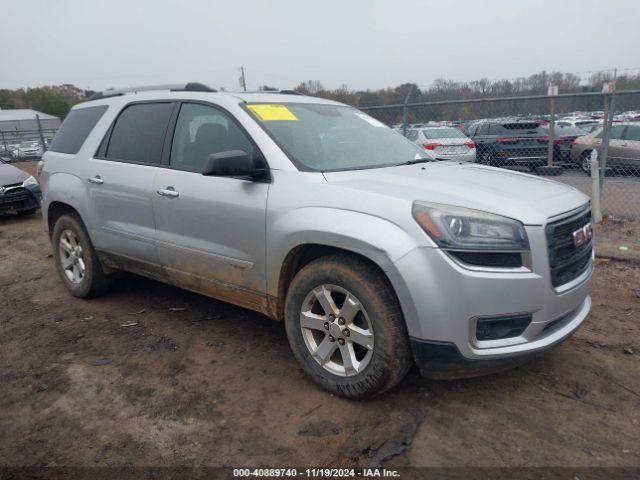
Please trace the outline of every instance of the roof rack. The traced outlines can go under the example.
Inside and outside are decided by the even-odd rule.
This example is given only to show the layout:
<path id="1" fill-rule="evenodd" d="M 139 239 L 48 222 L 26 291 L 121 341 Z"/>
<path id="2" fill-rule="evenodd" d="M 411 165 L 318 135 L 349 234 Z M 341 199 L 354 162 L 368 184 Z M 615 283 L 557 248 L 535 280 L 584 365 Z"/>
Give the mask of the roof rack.
<path id="1" fill-rule="evenodd" d="M 281 90 L 275 93 L 294 95 L 299 95 L 304 96 L 304 94 L 295 90 L 294 90 L 284 89 L 286 90 Z"/>
<path id="2" fill-rule="evenodd" d="M 88 101 L 101 99 L 124 95 L 128 93 L 159 90 L 179 91 L 196 92 L 216 92 L 217 90 L 211 88 L 204 84 L 196 82 L 190 82 L 185 84 L 180 84 L 158 85 L 133 87 L 121 89 L 108 89 L 104 91 L 95 93 L 86 100 Z"/>
<path id="3" fill-rule="evenodd" d="M 278 94 L 293 95 L 297 95 L 304 96 L 304 94 L 299 92 L 295 90 L 286 89 L 284 90 L 263 90 L 243 92 L 233 92 L 236 93 L 241 94 L 245 93 L 256 94 Z"/>

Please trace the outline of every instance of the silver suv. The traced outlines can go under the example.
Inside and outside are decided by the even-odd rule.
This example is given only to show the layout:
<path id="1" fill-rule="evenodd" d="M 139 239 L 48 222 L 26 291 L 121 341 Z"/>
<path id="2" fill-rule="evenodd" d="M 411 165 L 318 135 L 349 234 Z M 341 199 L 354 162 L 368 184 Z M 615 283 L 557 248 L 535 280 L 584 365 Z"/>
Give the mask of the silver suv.
<path id="1" fill-rule="evenodd" d="M 481 165 L 433 160 L 409 140 L 366 114 L 343 104 L 291 93 L 219 93 L 200 84 L 102 92 L 70 111 L 46 155 L 42 166 L 43 216 L 54 247 L 55 265 L 65 286 L 75 297 L 93 297 L 106 292 L 116 271 L 131 271 L 248 308 L 284 322 L 290 345 L 301 366 L 316 383 L 340 396 L 360 398 L 378 394 L 398 383 L 414 362 L 425 376 L 447 378 L 478 375 L 518 363 L 567 339 L 590 312 L 589 281 L 594 268 L 589 199 L 577 190 L 556 182 Z"/>

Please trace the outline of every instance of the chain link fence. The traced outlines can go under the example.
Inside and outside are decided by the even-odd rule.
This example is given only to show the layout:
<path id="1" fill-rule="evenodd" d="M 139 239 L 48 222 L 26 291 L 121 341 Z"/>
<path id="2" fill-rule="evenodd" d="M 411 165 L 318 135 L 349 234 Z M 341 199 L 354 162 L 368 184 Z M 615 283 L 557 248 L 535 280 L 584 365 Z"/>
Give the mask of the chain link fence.
<path id="1" fill-rule="evenodd" d="M 39 159 L 48 148 L 57 131 L 57 128 L 45 128 L 38 121 L 36 129 L 4 130 L 0 129 L 0 158 L 8 162 L 14 162 Z"/>
<path id="2" fill-rule="evenodd" d="M 549 95 L 467 99 L 412 103 L 407 100 L 402 104 L 359 107 L 365 112 L 393 128 L 421 147 L 433 158 L 470 162 L 521 171 L 547 177 L 572 185 L 588 195 L 592 196 L 591 158 L 599 159 L 600 171 L 601 208 L 604 215 L 630 219 L 640 219 L 640 90 L 615 91 L 610 85 L 601 92 L 588 92 L 560 94 L 550 86 Z"/>

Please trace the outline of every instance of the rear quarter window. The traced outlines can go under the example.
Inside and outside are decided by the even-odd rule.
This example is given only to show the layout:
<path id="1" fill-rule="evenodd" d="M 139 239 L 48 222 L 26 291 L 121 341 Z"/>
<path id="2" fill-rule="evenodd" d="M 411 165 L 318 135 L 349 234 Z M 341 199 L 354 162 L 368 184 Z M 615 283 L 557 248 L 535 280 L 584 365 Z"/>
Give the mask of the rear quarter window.
<path id="1" fill-rule="evenodd" d="M 80 149 L 86 139 L 109 106 L 103 105 L 101 106 L 89 107 L 72 110 L 67 116 L 56 134 L 49 149 L 54 152 L 70 154 L 76 154 Z"/>

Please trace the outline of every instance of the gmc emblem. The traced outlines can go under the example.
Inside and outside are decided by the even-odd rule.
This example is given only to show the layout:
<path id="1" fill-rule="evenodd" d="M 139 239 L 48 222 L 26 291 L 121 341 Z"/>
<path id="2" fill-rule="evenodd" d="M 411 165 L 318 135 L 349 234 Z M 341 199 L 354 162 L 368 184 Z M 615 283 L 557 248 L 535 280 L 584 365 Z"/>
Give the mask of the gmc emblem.
<path id="1" fill-rule="evenodd" d="M 573 241 L 575 247 L 578 247 L 588 242 L 592 237 L 592 226 L 590 222 L 585 225 L 572 233 Z"/>

